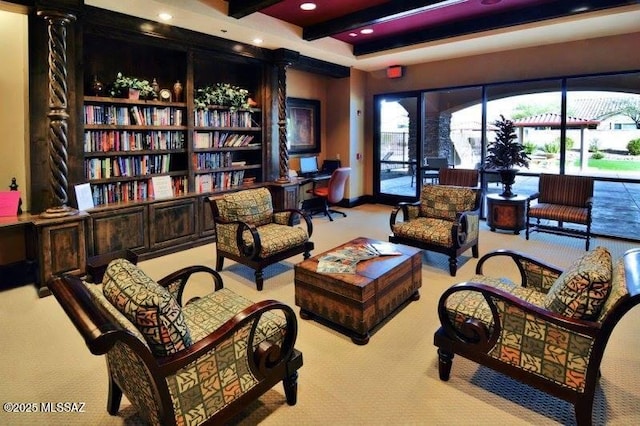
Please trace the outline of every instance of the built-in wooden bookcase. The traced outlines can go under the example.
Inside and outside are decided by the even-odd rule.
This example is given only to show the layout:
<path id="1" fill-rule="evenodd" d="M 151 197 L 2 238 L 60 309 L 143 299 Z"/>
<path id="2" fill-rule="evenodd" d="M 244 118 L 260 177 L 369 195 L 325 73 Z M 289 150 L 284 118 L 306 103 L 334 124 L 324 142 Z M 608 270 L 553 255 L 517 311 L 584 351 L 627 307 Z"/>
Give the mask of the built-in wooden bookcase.
<path id="1" fill-rule="evenodd" d="M 252 100 L 256 102 L 257 107 L 236 109 L 214 105 L 210 105 L 204 108 L 193 108 L 192 162 L 194 190 L 201 193 L 224 191 L 241 186 L 248 180 L 259 182 L 264 181 L 263 122 L 260 104 L 263 97 L 262 92 L 263 68 L 261 64 L 230 58 L 225 61 L 225 67 L 220 66 L 220 58 L 201 53 L 194 61 L 194 95 L 197 90 L 220 83 L 227 84 L 247 90 Z"/>
<path id="2" fill-rule="evenodd" d="M 184 51 L 165 49 L 146 44 L 126 43 L 87 33 L 84 38 L 83 55 L 85 62 L 83 116 L 84 133 L 83 146 L 84 158 L 83 162 L 84 178 L 90 183 L 95 206 L 132 201 L 142 201 L 153 198 L 152 176 L 171 176 L 175 196 L 189 192 L 188 129 L 188 110 L 183 88 L 182 98 L 178 100 L 174 93 L 168 101 L 162 101 L 157 93 L 144 99 L 128 99 L 117 93 L 111 97 L 111 84 L 119 73 L 158 84 L 158 89 L 165 89 L 173 92 L 173 85 L 178 81 L 182 85 L 187 79 L 187 55 Z M 102 83 L 102 90 L 98 92 L 95 86 L 96 80 Z"/>

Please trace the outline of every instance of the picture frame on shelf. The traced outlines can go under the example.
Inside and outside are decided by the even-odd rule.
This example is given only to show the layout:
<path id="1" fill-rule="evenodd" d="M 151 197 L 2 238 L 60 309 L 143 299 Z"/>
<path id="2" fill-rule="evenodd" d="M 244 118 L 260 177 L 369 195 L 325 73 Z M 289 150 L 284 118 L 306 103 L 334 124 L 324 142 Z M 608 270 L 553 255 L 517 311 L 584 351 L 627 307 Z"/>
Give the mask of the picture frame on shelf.
<path id="1" fill-rule="evenodd" d="M 289 153 L 293 154 L 316 153 L 320 153 L 320 108 L 321 104 L 319 100 L 296 98 L 287 98 L 287 145 Z"/>

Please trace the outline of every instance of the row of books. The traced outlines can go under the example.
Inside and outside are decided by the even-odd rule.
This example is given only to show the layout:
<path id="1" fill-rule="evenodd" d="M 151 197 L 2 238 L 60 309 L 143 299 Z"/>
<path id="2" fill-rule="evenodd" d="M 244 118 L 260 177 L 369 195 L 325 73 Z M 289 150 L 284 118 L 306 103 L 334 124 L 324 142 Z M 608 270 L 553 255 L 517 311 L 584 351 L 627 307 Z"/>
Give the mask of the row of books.
<path id="1" fill-rule="evenodd" d="M 84 116 L 85 124 L 94 125 L 144 125 L 167 126 L 178 126 L 183 125 L 184 113 L 182 109 L 170 107 L 137 106 L 95 105 L 84 105 Z"/>
<path id="2" fill-rule="evenodd" d="M 210 192 L 216 190 L 223 190 L 242 185 L 244 177 L 244 170 L 239 171 L 219 172 L 195 175 L 195 188 L 196 192 L 203 193 Z"/>
<path id="3" fill-rule="evenodd" d="M 194 132 L 194 148 L 209 148 L 232 147 L 238 147 L 250 145 L 254 138 L 254 135 L 238 133 L 214 131 L 215 132 Z"/>
<path id="4" fill-rule="evenodd" d="M 223 153 L 200 153 L 194 154 L 193 159 L 193 164 L 196 170 L 200 170 L 217 168 L 224 167 L 232 167 L 232 157 L 231 152 L 225 152 Z"/>
<path id="5" fill-rule="evenodd" d="M 168 153 L 159 155 L 123 156 L 104 158 L 98 158 L 84 159 L 85 177 L 88 179 L 104 179 L 114 177 L 122 177 L 166 173 L 170 171 L 170 164 L 171 156 Z"/>
<path id="6" fill-rule="evenodd" d="M 197 110 L 194 112 L 195 116 L 195 126 L 222 127 L 260 127 L 252 118 L 252 113 L 249 111 L 211 110 Z"/>
<path id="7" fill-rule="evenodd" d="M 184 132 L 174 131 L 160 131 L 140 132 L 104 130 L 99 131 L 95 130 L 85 131 L 84 140 L 84 152 L 97 152 L 124 151 L 167 149 L 184 149 L 185 145 L 185 136 Z"/>
<path id="8" fill-rule="evenodd" d="M 116 182 L 112 183 L 91 185 L 93 201 L 95 206 L 104 205 L 121 202 L 136 201 L 142 201 L 153 197 L 153 187 L 150 179 L 127 182 Z M 174 195 L 181 195 L 186 193 L 188 189 L 188 180 L 186 176 L 179 176 L 177 177 L 172 177 L 172 183 Z"/>

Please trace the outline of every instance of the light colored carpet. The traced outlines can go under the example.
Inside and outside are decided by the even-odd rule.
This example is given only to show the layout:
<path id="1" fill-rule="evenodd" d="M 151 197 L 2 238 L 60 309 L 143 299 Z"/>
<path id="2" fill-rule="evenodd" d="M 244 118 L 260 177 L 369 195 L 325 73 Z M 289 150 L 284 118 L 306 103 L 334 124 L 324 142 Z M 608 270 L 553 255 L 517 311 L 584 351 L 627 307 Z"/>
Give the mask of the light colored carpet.
<path id="1" fill-rule="evenodd" d="M 303 353 L 304 365 L 299 372 L 298 405 L 291 407 L 286 404 L 282 385 L 276 386 L 234 420 L 236 424 L 247 425 L 328 425 L 419 425 L 574 424 L 572 406 L 459 357 L 455 357 L 450 382 L 441 382 L 438 378 L 436 349 L 433 345 L 433 334 L 438 325 L 436 310 L 439 295 L 448 287 L 473 275 L 476 263 L 469 250 L 463 257 L 457 277 L 449 277 L 446 256 L 432 253 L 423 254 L 423 283 L 420 300 L 407 305 L 374 333 L 368 345 L 358 347 L 347 337 L 316 322 L 299 320 L 299 336 L 297 346 Z M 103 425 L 139 424 L 140 420 L 125 400 L 118 417 L 109 416 L 106 411 L 107 382 L 104 358 L 91 355 L 77 332 L 53 297 L 38 299 L 34 287 L 24 286 L 0 293 L 1 378 L 0 393 L 2 402 L 40 403 L 45 402 L 84 402 L 86 412 L 80 414 L 0 413 L 0 424 Z M 640 424 L 640 332 L 640 309 L 634 309 L 617 326 L 608 346 L 602 365 L 602 376 L 596 398 L 594 413 L 594 424 L 623 425 Z M 314 218 L 314 239 L 317 254 L 354 237 L 363 236 L 387 240 L 390 206 L 366 205 L 347 211 L 348 218 L 337 217 L 333 223 L 322 217 Z M 479 254 L 502 248 L 515 249 L 565 267 L 585 250 L 583 240 L 535 233 L 528 242 L 520 235 L 490 232 L 483 224 Z M 253 271 L 228 260 L 222 273 L 226 286 L 254 300 L 277 299 L 294 306 L 293 265 L 303 259 L 301 255 L 266 269 L 264 291 L 256 292 L 253 280 Z M 155 279 L 182 267 L 197 264 L 214 265 L 214 245 L 208 245 L 140 263 L 141 267 Z M 592 246 L 605 245 L 617 257 L 634 245 L 628 243 L 597 238 Z M 490 274 L 516 278 L 515 270 L 499 264 L 490 264 Z"/>

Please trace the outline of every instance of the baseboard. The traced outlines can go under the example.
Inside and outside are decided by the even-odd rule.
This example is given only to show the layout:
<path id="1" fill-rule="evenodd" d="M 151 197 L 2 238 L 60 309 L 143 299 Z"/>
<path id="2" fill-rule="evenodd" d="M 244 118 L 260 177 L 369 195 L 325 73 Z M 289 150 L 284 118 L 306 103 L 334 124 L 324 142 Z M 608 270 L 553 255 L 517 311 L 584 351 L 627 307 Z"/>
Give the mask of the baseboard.
<path id="1" fill-rule="evenodd" d="M 17 287 L 22 285 L 35 283 L 36 280 L 37 268 L 36 262 L 27 260 L 24 260 L 4 265 L 0 265 L 0 289 L 5 289 Z"/>

